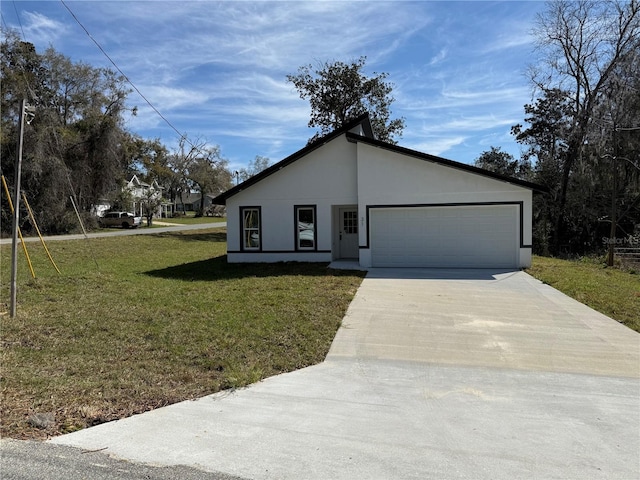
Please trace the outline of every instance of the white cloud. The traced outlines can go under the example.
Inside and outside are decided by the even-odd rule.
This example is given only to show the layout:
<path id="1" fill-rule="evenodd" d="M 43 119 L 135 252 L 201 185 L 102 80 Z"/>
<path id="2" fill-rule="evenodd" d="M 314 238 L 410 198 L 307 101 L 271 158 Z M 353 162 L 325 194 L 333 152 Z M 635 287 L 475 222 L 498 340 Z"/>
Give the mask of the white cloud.
<path id="1" fill-rule="evenodd" d="M 453 147 L 461 144 L 466 140 L 466 136 L 460 135 L 454 135 L 452 136 L 443 134 L 442 136 L 432 135 L 428 135 L 417 140 L 406 139 L 401 143 L 408 148 L 433 155 L 439 156 L 450 150 Z"/>
<path id="2" fill-rule="evenodd" d="M 68 32 L 68 26 L 61 22 L 53 19 L 37 12 L 23 11 L 22 14 L 23 19 L 21 23 L 26 39 L 32 43 L 47 46 L 50 44 L 55 44 L 57 40 Z"/>
<path id="3" fill-rule="evenodd" d="M 531 41 L 528 31 L 537 2 L 365 2 L 323 1 L 286 2 L 136 1 L 90 1 L 66 2 L 85 27 L 158 110 L 182 132 L 207 135 L 234 159 L 250 160 L 259 153 L 279 160 L 302 146 L 313 132 L 306 127 L 310 109 L 284 77 L 297 71 L 299 65 L 334 60 L 348 61 L 367 55 L 366 73 L 387 72 L 397 100 L 392 107 L 394 117 L 405 116 L 407 124 L 401 145 L 430 153 L 461 152 L 466 148 L 478 150 L 483 142 L 502 139 L 509 126 L 521 120 L 523 104 L 530 100 L 528 84 L 517 72 L 524 67 L 527 48 Z M 44 48 L 51 42 L 56 50 L 96 66 L 112 66 L 59 2 L 29 2 L 29 11 L 23 13 L 26 38 Z M 139 115 L 129 121 L 130 128 L 144 136 L 175 138 L 175 133 L 134 92 L 128 103 L 139 106 Z M 3 15 L 12 11 L 2 4 Z"/>
<path id="4" fill-rule="evenodd" d="M 434 56 L 433 56 L 429 62 L 429 66 L 434 66 L 442 62 L 447 56 L 448 50 L 447 48 L 443 48 Z"/>

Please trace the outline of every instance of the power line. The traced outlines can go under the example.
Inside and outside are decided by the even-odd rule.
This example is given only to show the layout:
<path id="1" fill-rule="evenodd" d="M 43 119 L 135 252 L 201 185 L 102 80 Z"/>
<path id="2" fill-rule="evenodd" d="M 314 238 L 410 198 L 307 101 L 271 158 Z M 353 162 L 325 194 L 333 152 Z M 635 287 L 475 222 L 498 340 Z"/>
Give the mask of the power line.
<path id="1" fill-rule="evenodd" d="M 21 22 L 19 13 L 17 9 L 16 3 L 17 2 L 13 1 L 13 6 L 16 13 L 16 17 L 21 29 L 23 39 L 25 39 L 26 38 L 23 27 Z"/>
<path id="2" fill-rule="evenodd" d="M 146 97 L 128 77 L 118 66 L 115 62 L 95 39 L 67 5 L 64 0 L 59 0 L 68 11 L 74 19 L 98 48 L 124 78 L 140 96 L 158 115 L 168 126 L 176 132 L 181 139 L 183 138 L 188 144 L 195 148 L 198 148 L 193 144 L 192 144 L 184 134 L 180 133 L 177 129 Z"/>

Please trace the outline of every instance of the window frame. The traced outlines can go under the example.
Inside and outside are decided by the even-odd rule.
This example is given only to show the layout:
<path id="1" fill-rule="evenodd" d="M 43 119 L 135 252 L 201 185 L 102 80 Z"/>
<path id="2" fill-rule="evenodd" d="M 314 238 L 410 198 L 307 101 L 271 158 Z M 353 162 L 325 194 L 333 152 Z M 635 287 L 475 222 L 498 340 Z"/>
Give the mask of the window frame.
<path id="1" fill-rule="evenodd" d="M 240 214 L 240 250 L 243 252 L 258 252 L 262 251 L 262 225 L 261 206 L 242 206 L 239 208 Z M 258 222 L 257 228 L 245 228 L 245 213 L 253 210 L 257 212 Z M 245 242 L 246 238 L 245 233 L 248 231 L 257 231 L 258 239 L 258 247 L 247 246 Z"/>
<path id="2" fill-rule="evenodd" d="M 294 233 L 295 251 L 317 251 L 318 247 L 317 236 L 317 230 L 318 226 L 317 219 L 317 205 L 294 205 Z M 299 224 L 299 213 L 305 210 L 311 210 L 313 217 L 313 246 L 301 246 L 301 242 Z"/>

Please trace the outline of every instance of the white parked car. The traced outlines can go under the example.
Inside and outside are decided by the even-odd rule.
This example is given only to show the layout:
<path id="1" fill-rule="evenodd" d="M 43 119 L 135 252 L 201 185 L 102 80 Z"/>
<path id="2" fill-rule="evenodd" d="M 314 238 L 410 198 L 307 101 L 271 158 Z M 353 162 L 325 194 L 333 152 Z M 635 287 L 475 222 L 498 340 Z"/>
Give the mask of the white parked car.
<path id="1" fill-rule="evenodd" d="M 137 217 L 133 214 L 128 212 L 108 212 L 98 219 L 98 222 L 101 227 L 112 227 L 133 228 L 138 227 L 142 222 L 142 217 Z"/>

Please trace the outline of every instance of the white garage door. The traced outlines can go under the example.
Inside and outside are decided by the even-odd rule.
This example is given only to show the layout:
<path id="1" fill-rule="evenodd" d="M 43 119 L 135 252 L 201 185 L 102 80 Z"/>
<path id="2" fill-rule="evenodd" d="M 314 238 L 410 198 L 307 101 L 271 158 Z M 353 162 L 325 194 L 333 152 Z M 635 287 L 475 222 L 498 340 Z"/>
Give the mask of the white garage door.
<path id="1" fill-rule="evenodd" d="M 437 267 L 482 268 L 499 267 L 516 268 L 519 245 L 518 237 L 519 215 L 516 205 L 485 206 L 419 207 L 405 208 L 371 209 L 370 221 L 372 263 L 374 267 Z"/>

